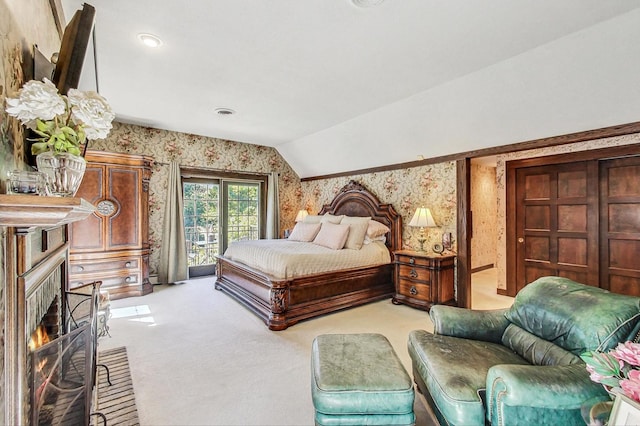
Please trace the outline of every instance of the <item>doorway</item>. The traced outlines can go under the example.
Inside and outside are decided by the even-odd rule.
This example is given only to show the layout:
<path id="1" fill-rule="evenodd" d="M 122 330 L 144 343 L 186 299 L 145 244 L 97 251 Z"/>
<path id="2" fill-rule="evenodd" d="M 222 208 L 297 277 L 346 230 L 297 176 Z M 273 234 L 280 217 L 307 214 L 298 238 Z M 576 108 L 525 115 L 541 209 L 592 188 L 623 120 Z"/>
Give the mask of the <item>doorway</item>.
<path id="1" fill-rule="evenodd" d="M 507 166 L 507 293 L 514 296 L 524 285 L 544 275 L 560 276 L 622 294 L 640 295 L 640 269 L 636 260 L 640 244 L 640 177 L 640 158 L 637 154 L 637 147 L 629 146 L 585 153 L 564 155 L 510 162 Z"/>
<path id="2" fill-rule="evenodd" d="M 231 242 L 243 240 L 257 240 L 264 233 L 261 226 L 264 214 L 263 210 L 262 181 L 229 180 L 216 178 L 201 178 L 183 177 L 184 222 L 190 278 L 215 274 L 216 256 L 222 254 Z"/>

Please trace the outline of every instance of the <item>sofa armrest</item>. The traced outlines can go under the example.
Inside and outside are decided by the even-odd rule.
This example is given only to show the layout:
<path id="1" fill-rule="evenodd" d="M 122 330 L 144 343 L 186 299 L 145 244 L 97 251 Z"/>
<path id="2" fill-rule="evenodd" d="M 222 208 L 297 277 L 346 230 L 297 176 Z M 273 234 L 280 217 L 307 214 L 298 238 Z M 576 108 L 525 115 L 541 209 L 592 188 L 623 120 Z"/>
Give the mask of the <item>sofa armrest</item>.
<path id="1" fill-rule="evenodd" d="M 568 365 L 558 366 L 515 365 L 496 365 L 489 370 L 486 383 L 486 415 L 492 425 L 502 425 L 515 418 L 528 421 L 532 424 L 566 424 L 581 423 L 581 407 L 589 402 L 611 400 L 603 386 L 590 380 L 584 363 Z"/>
<path id="2" fill-rule="evenodd" d="M 482 310 L 472 310 L 444 305 L 434 305 L 430 311 L 430 317 L 434 325 L 434 334 L 444 335 L 496 343 L 501 343 L 501 339 L 504 332 L 509 323 L 504 314 L 507 310 L 506 309 L 481 311 Z"/>

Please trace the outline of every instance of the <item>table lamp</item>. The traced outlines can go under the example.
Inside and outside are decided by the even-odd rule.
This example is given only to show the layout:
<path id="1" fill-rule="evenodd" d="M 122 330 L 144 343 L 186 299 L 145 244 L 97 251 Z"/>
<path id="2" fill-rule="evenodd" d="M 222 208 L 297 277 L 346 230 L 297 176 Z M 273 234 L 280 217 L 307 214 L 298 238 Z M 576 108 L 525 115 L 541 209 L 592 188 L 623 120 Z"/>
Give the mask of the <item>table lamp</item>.
<path id="1" fill-rule="evenodd" d="M 409 223 L 409 226 L 414 227 L 420 227 L 420 233 L 418 239 L 419 244 L 420 242 L 420 251 L 424 251 L 424 242 L 426 241 L 425 232 L 425 228 L 437 227 L 429 208 L 421 207 L 417 208 L 413 217 Z"/>
<path id="2" fill-rule="evenodd" d="M 299 210 L 295 219 L 295 222 L 301 222 L 305 219 L 304 218 L 308 216 L 308 212 L 305 210 Z"/>

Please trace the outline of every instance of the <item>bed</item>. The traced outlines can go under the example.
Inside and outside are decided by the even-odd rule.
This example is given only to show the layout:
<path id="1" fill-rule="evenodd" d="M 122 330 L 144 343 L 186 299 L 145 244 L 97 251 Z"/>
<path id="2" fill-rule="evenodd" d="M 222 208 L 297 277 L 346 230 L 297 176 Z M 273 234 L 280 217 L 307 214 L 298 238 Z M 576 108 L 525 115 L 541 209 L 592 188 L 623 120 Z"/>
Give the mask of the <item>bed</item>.
<path id="1" fill-rule="evenodd" d="M 393 274 L 393 266 L 391 262 L 377 265 L 282 278 L 277 278 L 271 274 L 263 272 L 252 266 L 223 256 L 217 256 L 215 288 L 229 295 L 262 319 L 270 330 L 283 330 L 300 321 L 337 311 L 391 297 L 394 293 Z M 331 203 L 323 206 L 318 215 L 329 214 L 371 218 L 387 226 L 390 230 L 387 234 L 384 244 L 390 253 L 401 248 L 401 217 L 396 212 L 392 205 L 380 203 L 377 197 L 356 181 L 351 181 L 340 190 Z"/>

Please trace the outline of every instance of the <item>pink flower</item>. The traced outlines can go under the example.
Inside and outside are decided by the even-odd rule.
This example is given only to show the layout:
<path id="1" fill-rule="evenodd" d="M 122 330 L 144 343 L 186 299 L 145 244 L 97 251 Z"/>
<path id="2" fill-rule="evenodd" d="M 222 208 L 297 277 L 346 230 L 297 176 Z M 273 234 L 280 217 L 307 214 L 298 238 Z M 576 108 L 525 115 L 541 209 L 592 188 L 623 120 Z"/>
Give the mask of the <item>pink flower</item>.
<path id="1" fill-rule="evenodd" d="M 609 353 L 620 361 L 625 362 L 633 366 L 640 366 L 640 344 L 627 341 L 627 342 L 618 344 L 616 348 Z"/>
<path id="2" fill-rule="evenodd" d="M 631 370 L 628 375 L 628 379 L 624 379 L 620 381 L 620 387 L 624 390 L 625 394 L 636 401 L 640 402 L 640 370 Z"/>
<path id="3" fill-rule="evenodd" d="M 586 369 L 590 374 L 590 378 L 593 382 L 600 383 L 605 379 L 613 377 L 613 376 L 604 375 L 598 374 L 595 370 L 593 366 L 587 364 Z"/>

